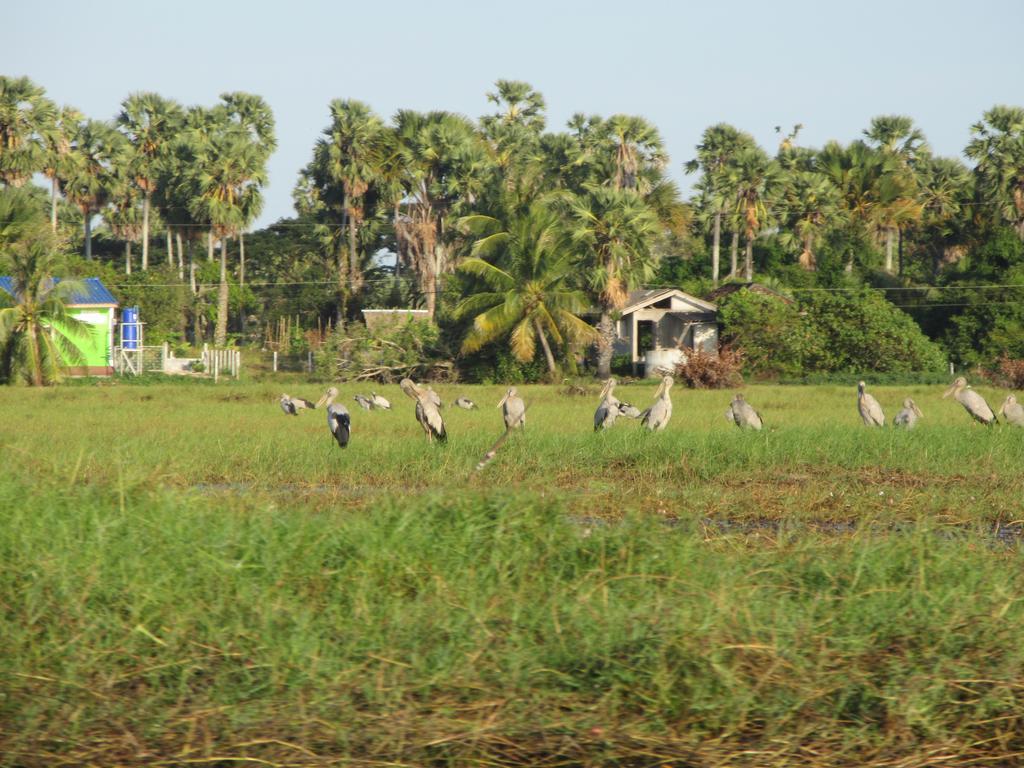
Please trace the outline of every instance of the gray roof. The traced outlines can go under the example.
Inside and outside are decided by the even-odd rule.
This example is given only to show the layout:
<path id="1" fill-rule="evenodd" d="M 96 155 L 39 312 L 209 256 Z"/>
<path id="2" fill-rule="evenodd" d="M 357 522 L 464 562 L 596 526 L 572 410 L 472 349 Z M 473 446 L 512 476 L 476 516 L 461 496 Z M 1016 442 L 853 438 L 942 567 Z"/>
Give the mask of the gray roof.
<path id="1" fill-rule="evenodd" d="M 680 295 L 686 301 L 707 312 L 716 312 L 717 308 L 714 304 L 691 295 L 677 288 L 659 288 L 633 291 L 629 293 L 626 303 L 620 312 L 624 315 L 669 296 L 676 294 Z"/>
<path id="2" fill-rule="evenodd" d="M 72 307 L 76 306 L 97 305 L 118 306 L 119 302 L 114 296 L 103 284 L 99 278 L 80 278 L 79 281 L 83 284 L 84 290 L 74 292 L 68 300 L 67 305 Z M 12 297 L 14 293 L 13 279 L 8 276 L 0 276 L 0 288 Z M 59 283 L 61 278 L 54 278 L 54 283 Z"/>

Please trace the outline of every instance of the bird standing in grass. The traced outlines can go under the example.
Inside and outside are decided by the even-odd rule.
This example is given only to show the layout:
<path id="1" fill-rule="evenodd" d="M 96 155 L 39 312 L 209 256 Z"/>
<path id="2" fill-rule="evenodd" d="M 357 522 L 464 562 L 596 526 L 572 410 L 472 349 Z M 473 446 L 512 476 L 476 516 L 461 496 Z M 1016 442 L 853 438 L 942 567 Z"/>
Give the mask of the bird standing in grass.
<path id="1" fill-rule="evenodd" d="M 736 393 L 726 413 L 726 418 L 741 428 L 748 429 L 759 430 L 763 427 L 763 422 L 759 413 L 745 401 L 743 394 Z"/>
<path id="2" fill-rule="evenodd" d="M 373 406 L 372 400 L 361 394 L 356 394 L 353 398 L 361 408 L 367 411 L 371 410 Z"/>
<path id="3" fill-rule="evenodd" d="M 881 407 L 876 399 L 871 395 L 865 391 L 866 385 L 864 381 L 858 382 L 858 410 L 864 424 L 868 426 L 885 426 L 885 417 Z"/>
<path id="4" fill-rule="evenodd" d="M 1018 403 L 1015 395 L 1008 395 L 1000 408 L 999 414 L 1003 416 L 1008 424 L 1020 427 L 1024 427 L 1024 406 Z"/>
<path id="5" fill-rule="evenodd" d="M 428 385 L 425 390 L 427 399 L 431 402 L 439 409 L 444 408 L 443 403 L 439 395 L 432 387 Z"/>
<path id="6" fill-rule="evenodd" d="M 627 402 L 620 401 L 618 405 L 620 415 L 632 419 L 637 419 L 641 417 L 642 413 L 637 407 Z"/>
<path id="7" fill-rule="evenodd" d="M 459 396 L 454 402 L 457 407 L 468 410 L 472 410 L 477 408 L 476 404 L 471 400 L 463 396 Z"/>
<path id="8" fill-rule="evenodd" d="M 907 429 L 913 429 L 919 418 L 923 417 L 922 413 L 911 398 L 904 399 L 903 407 L 893 419 L 893 425 L 897 427 L 903 427 Z"/>
<path id="9" fill-rule="evenodd" d="M 335 405 L 334 401 L 338 395 L 338 390 L 332 386 L 317 403 L 316 407 L 326 406 L 328 426 L 339 447 L 343 448 L 347 447 L 350 437 L 350 416 L 346 408 L 339 403 Z"/>
<path id="10" fill-rule="evenodd" d="M 611 428 L 619 414 L 619 401 L 614 397 L 613 392 L 616 382 L 615 378 L 609 378 L 605 383 L 600 394 L 601 400 L 594 416 L 594 431 Z"/>
<path id="11" fill-rule="evenodd" d="M 987 425 L 992 425 L 998 421 L 994 413 L 982 396 L 970 388 L 964 377 L 958 377 L 950 388 L 943 394 L 943 398 L 953 395 L 954 399 L 958 401 L 973 418 L 980 423 Z"/>
<path id="12" fill-rule="evenodd" d="M 371 391 L 370 401 L 375 408 L 387 410 L 391 408 L 391 404 L 389 400 L 379 395 L 375 392 Z"/>
<path id="13" fill-rule="evenodd" d="M 294 398 L 286 394 L 282 394 L 280 401 L 280 407 L 285 414 L 290 415 L 297 416 L 299 411 L 303 409 L 311 409 L 315 408 L 314 404 L 301 398 Z"/>
<path id="14" fill-rule="evenodd" d="M 401 380 L 400 387 L 405 394 L 416 401 L 416 418 L 423 428 L 429 443 L 436 439 L 440 442 L 446 442 L 447 436 L 443 420 L 437 405 L 429 396 L 428 391 L 418 386 L 410 379 L 406 378 Z"/>
<path id="15" fill-rule="evenodd" d="M 508 430 L 520 427 L 525 429 L 525 403 L 517 394 L 516 387 L 510 387 L 500 402 L 497 407 L 502 409 L 505 425 Z"/>
<path id="16" fill-rule="evenodd" d="M 641 421 L 644 427 L 651 431 L 660 431 L 666 427 L 672 415 L 672 404 L 669 392 L 674 382 L 671 376 L 665 375 L 655 395 L 655 402 L 641 414 Z"/>

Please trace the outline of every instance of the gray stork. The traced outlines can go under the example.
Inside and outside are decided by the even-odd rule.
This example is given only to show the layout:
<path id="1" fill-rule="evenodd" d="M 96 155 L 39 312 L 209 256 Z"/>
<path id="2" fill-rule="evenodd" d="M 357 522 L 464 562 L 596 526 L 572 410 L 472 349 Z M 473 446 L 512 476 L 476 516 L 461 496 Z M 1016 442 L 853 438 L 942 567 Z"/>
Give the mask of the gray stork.
<path id="1" fill-rule="evenodd" d="M 969 387 L 964 377 L 958 377 L 950 388 L 943 394 L 943 398 L 953 395 L 954 397 L 977 422 L 987 425 L 991 425 L 998 422 L 994 413 L 982 396 Z"/>
<path id="2" fill-rule="evenodd" d="M 610 428 L 614 423 L 616 418 L 620 413 L 619 408 L 620 404 L 618 400 L 614 397 L 613 392 L 617 382 L 614 378 L 609 378 L 605 383 L 600 394 L 601 400 L 597 409 L 594 415 L 594 430 L 597 431 Z"/>
<path id="3" fill-rule="evenodd" d="M 371 391 L 371 396 L 370 401 L 375 408 L 387 410 L 391 408 L 391 404 L 389 400 L 379 395 L 375 391 Z"/>
<path id="4" fill-rule="evenodd" d="M 361 408 L 367 411 L 371 410 L 373 408 L 373 404 L 371 400 L 365 396 L 361 394 L 356 394 L 353 398 Z"/>
<path id="5" fill-rule="evenodd" d="M 876 399 L 865 391 L 866 385 L 863 380 L 858 383 L 858 410 L 863 422 L 867 426 L 885 426 L 885 418 L 881 407 Z"/>
<path id="6" fill-rule="evenodd" d="M 660 431 L 666 427 L 672 415 L 672 404 L 669 393 L 674 382 L 672 376 L 665 375 L 655 395 L 655 402 L 641 414 L 642 425 L 651 431 Z"/>
<path id="7" fill-rule="evenodd" d="M 525 429 L 525 403 L 517 394 L 516 387 L 509 387 L 505 395 L 499 403 L 497 407 L 502 409 L 505 424 L 507 430 L 519 427 Z"/>
<path id="8" fill-rule="evenodd" d="M 726 418 L 741 428 L 746 429 L 760 430 L 763 426 L 763 421 L 759 413 L 745 401 L 743 394 L 737 393 L 732 400 L 729 408 L 726 412 Z"/>
<path id="9" fill-rule="evenodd" d="M 286 394 L 282 394 L 279 402 L 282 410 L 286 415 L 290 415 L 297 416 L 300 410 L 305 409 L 312 409 L 316 407 L 314 404 L 301 398 L 294 398 Z"/>
<path id="10" fill-rule="evenodd" d="M 447 436 L 443 420 L 437 405 L 429 396 L 429 391 L 418 386 L 411 379 L 405 378 L 400 381 L 400 387 L 405 394 L 416 401 L 416 418 L 423 428 L 429 442 L 432 443 L 436 439 L 440 442 L 446 442 Z"/>
<path id="11" fill-rule="evenodd" d="M 1015 395 L 1008 395 L 999 410 L 999 414 L 1003 416 L 1008 424 L 1020 427 L 1024 427 L 1024 406 L 1018 403 Z"/>
<path id="12" fill-rule="evenodd" d="M 906 398 L 903 403 L 903 407 L 893 419 L 893 425 L 897 427 L 903 427 L 907 429 L 914 428 L 918 420 L 924 416 L 911 398 Z"/>
<path id="13" fill-rule="evenodd" d="M 331 386 L 317 403 L 316 407 L 326 406 L 328 426 L 339 447 L 343 448 L 347 447 L 350 437 L 350 414 L 342 404 L 333 402 L 338 395 L 338 390 Z"/>
<path id="14" fill-rule="evenodd" d="M 462 408 L 468 410 L 472 410 L 477 408 L 476 404 L 471 400 L 463 396 L 459 396 L 454 402 L 457 407 Z"/>
<path id="15" fill-rule="evenodd" d="M 618 405 L 619 411 L 622 416 L 633 419 L 637 419 L 641 417 L 641 411 L 633 405 L 626 402 L 620 401 Z"/>

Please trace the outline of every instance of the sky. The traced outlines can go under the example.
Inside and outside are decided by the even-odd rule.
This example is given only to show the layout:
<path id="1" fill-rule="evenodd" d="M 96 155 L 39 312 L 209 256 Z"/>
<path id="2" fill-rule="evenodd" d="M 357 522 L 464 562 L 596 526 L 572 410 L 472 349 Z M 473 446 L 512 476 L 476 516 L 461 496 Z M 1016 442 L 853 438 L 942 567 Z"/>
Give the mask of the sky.
<path id="1" fill-rule="evenodd" d="M 686 191 L 695 180 L 682 170 L 706 126 L 725 121 L 751 133 L 770 152 L 778 146 L 774 126 L 804 125 L 796 144 L 807 146 L 857 139 L 876 114 L 904 114 L 912 117 L 938 155 L 961 156 L 972 125 L 993 104 L 1024 105 L 1024 69 L 1018 36 L 1024 27 L 1024 3 L 1019 0 L 902 0 L 733 2 L 620 2 L 561 0 L 386 2 L 177 0 L 173 3 L 51 0 L 44 4 L 16 0 L 5 11 L 5 43 L 0 49 L 0 75 L 31 77 L 56 103 L 73 105 L 92 118 L 111 119 L 130 92 L 154 91 L 188 105 L 214 105 L 223 91 L 247 91 L 263 96 L 275 113 L 279 148 L 270 161 L 265 206 L 255 228 L 294 214 L 290 193 L 328 119 L 328 103 L 335 98 L 362 99 L 386 120 L 400 108 L 449 110 L 476 118 L 492 110 L 485 97 L 497 79 L 525 80 L 546 96 L 549 130 L 561 129 L 572 114 L 639 114 L 658 126 L 671 159 L 670 173 Z"/>

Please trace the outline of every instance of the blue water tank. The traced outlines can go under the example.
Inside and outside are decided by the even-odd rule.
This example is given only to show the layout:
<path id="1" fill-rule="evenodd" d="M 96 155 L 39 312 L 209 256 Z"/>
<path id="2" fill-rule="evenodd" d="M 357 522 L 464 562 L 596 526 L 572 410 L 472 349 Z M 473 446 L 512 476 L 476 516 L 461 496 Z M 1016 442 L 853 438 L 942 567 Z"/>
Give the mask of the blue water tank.
<path id="1" fill-rule="evenodd" d="M 131 350 L 138 349 L 139 343 L 139 307 L 126 307 L 122 313 L 122 348 Z"/>

